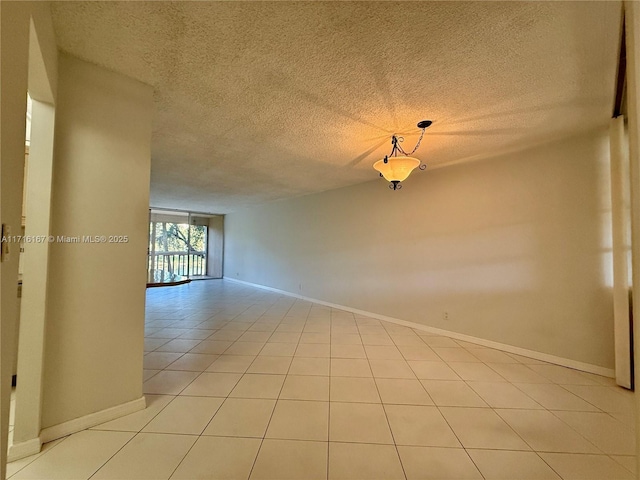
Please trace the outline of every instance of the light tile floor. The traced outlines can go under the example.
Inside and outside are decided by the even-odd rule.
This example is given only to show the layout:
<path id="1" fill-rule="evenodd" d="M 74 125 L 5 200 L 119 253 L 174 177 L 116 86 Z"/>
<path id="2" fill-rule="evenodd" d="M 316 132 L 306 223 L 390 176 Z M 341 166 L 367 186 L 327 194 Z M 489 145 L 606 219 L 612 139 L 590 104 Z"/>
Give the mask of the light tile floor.
<path id="1" fill-rule="evenodd" d="M 635 469 L 634 396 L 606 378 L 483 347 L 233 283 L 217 280 L 148 290 L 145 348 L 144 391 L 147 397 L 147 409 L 45 445 L 41 454 L 9 464 L 8 473 L 14 479 L 300 479 L 438 479 L 566 479 L 633 479 Z"/>

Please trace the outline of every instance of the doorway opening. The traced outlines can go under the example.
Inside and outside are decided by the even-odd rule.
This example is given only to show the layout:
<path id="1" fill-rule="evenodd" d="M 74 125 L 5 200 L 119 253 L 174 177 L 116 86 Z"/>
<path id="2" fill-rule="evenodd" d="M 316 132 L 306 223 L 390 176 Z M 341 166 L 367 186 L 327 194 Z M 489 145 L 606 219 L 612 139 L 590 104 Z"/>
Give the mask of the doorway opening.
<path id="1" fill-rule="evenodd" d="M 20 254 L 18 264 L 18 305 L 16 317 L 16 334 L 13 347 L 13 373 L 16 377 L 16 385 L 11 404 L 12 436 L 7 457 L 11 461 L 39 452 L 41 444 L 40 439 L 43 391 L 43 376 L 49 249 L 48 237 L 50 233 L 51 199 L 53 172 L 53 155 L 55 116 L 54 96 L 33 19 L 30 20 L 27 88 L 24 92 L 26 105 L 25 160 L 22 182 L 23 188 Z"/>
<path id="2" fill-rule="evenodd" d="M 22 240 L 19 245 L 18 276 L 18 312 L 20 312 L 22 293 L 23 271 L 24 237 L 25 239 L 25 222 L 26 218 L 25 213 L 27 188 L 26 188 L 28 169 L 28 163 L 31 134 L 32 100 L 28 91 L 27 94 L 26 126 L 25 139 L 25 150 L 22 205 L 20 238 Z M 17 378 L 20 314 L 18 314 L 18 321 L 15 328 L 13 341 L 14 351 L 12 373 L 12 387 L 10 407 L 9 434 L 9 445 L 13 445 L 13 433 L 15 425 L 16 394 Z"/>

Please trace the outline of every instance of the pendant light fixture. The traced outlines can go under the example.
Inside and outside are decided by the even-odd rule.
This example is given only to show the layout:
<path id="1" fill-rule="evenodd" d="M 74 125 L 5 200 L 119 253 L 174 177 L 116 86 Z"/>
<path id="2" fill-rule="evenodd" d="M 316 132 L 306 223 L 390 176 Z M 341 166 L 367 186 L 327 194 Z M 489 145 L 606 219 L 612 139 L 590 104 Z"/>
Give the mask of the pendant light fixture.
<path id="1" fill-rule="evenodd" d="M 389 182 L 389 187 L 393 190 L 397 190 L 402 188 L 401 182 L 407 178 L 416 167 L 423 171 L 426 167 L 426 164 L 422 164 L 420 160 L 411 156 L 419 147 L 426 129 L 433 123 L 429 120 L 423 120 L 416 125 L 422 130 L 420 137 L 413 150 L 408 153 L 403 150 L 400 144 L 405 139 L 396 135 L 392 135 L 392 150 L 390 154 L 378 161 L 373 165 L 374 169 L 380 172 L 380 176 L 385 178 Z"/>

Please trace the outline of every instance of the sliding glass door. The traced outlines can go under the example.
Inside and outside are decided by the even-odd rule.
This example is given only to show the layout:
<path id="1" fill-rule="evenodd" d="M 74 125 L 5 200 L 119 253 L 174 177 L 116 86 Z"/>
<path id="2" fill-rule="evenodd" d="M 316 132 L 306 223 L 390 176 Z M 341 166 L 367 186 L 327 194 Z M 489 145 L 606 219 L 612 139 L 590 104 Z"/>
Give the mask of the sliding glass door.
<path id="1" fill-rule="evenodd" d="M 208 229 L 206 224 L 199 222 L 197 217 L 193 217 L 189 214 L 175 213 L 152 213 L 149 228 L 149 270 L 160 270 L 187 277 L 202 276 L 207 275 L 207 239 Z"/>

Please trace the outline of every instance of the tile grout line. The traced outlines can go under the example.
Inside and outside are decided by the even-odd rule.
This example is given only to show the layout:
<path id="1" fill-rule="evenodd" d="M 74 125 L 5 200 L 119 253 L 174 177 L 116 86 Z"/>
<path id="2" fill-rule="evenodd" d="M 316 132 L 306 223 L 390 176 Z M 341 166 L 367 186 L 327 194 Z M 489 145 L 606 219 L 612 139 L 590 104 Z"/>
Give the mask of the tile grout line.
<path id="1" fill-rule="evenodd" d="M 93 477 L 110 461 L 132 441 L 139 433 L 140 432 L 137 432 L 132 435 L 132 437 L 128 440 L 119 448 L 91 474 L 87 477 L 87 480 L 89 480 Z M 126 432 L 129 433 L 133 433 L 131 432 Z"/>
<path id="2" fill-rule="evenodd" d="M 448 427 L 456 438 L 462 449 L 473 464 L 478 472 L 482 477 L 483 479 L 487 479 L 486 478 L 476 463 L 468 452 L 466 448 L 456 432 L 451 425 L 446 417 L 442 412 L 440 406 L 434 403 L 434 404 L 442 418 L 443 418 Z"/>
<path id="3" fill-rule="evenodd" d="M 416 379 L 419 383 L 422 388 L 427 394 L 430 399 L 433 403 L 434 406 L 438 411 L 441 416 L 444 420 L 451 431 L 456 438 L 458 442 L 467 455 L 467 456 L 483 479 L 486 478 L 476 463 L 473 459 L 469 454 L 453 428 L 451 426 L 439 407 L 433 399 L 426 388 L 415 372 L 413 372 Z M 443 363 L 444 363 L 451 368 L 448 362 L 443 358 L 434 350 L 421 338 L 421 339 L 426 345 L 430 349 L 441 359 Z M 404 360 L 408 362 L 404 354 L 401 352 L 402 356 L 406 359 Z M 459 376 L 459 374 L 454 370 L 455 374 Z M 460 378 L 463 382 L 464 381 L 461 376 Z M 386 415 L 386 408 L 385 413 Z M 397 450 L 397 444 L 396 447 Z M 458 450 L 458 448 L 455 449 Z M 404 464 L 403 467 L 404 470 Z M 455 447 L 450 447 L 453 448 Z M 398 454 L 399 456 L 399 451 Z M 402 460 L 401 463 L 402 465 Z"/>
<path id="4" fill-rule="evenodd" d="M 7 480 L 11 479 L 21 471 L 30 465 L 35 461 L 39 459 L 51 451 L 60 444 L 64 441 L 68 439 L 71 435 L 64 436 L 60 439 L 52 441 L 55 442 L 57 441 L 56 445 L 55 445 L 44 452 L 42 450 L 38 453 L 33 455 L 33 459 L 27 463 L 11 475 L 11 477 L 7 477 Z M 25 459 L 20 459 L 16 461 L 24 460 Z M 43 448 L 41 445 L 41 449 Z M 30 457 L 25 457 L 28 458 Z"/>
<path id="5" fill-rule="evenodd" d="M 203 429 L 191 446 L 185 453 L 181 460 L 178 463 L 172 471 L 168 478 L 169 479 L 172 477 L 182 464 L 188 455 L 195 446 L 201 437 L 202 439 L 202 434 L 206 429 L 212 420 L 218 412 L 222 406 L 227 397 L 223 400 L 216 410 L 207 424 Z M 195 379 L 189 384 L 189 385 L 195 381 Z M 179 394 L 173 399 L 177 398 L 180 394 Z M 188 386 L 188 385 L 184 388 L 186 389 Z M 183 389 L 180 393 L 185 390 Z M 164 410 L 165 406 L 162 410 Z M 150 422 L 147 423 L 147 424 L 148 425 Z M 199 378 L 199 375 L 198 377 L 195 378 Z M 234 387 L 232 388 L 235 388 L 235 384 Z M 242 377 L 243 376 L 239 377 L 242 378 Z M 240 380 L 239 378 L 238 381 Z M 208 336 L 207 338 L 209 338 Z M 204 373 L 203 371 L 202 373 Z M 171 403 L 170 401 L 169 403 Z M 215 363 L 215 360 L 214 361 Z M 236 383 L 237 385 L 237 382 Z M 168 404 L 167 405 L 168 407 Z M 155 416 L 154 417 L 155 419 Z M 146 425 L 145 426 L 146 428 Z"/>
<path id="6" fill-rule="evenodd" d="M 386 409 L 384 404 L 382 400 L 376 378 L 373 372 L 370 361 L 369 354 L 366 348 L 363 347 L 364 349 L 367 362 L 371 371 L 373 382 L 376 387 L 376 391 L 380 400 L 380 404 L 384 413 L 387 424 L 393 443 L 397 458 L 402 469 L 405 480 L 408 479 L 405 467 L 399 452 L 398 446 L 396 442 L 394 433 L 390 423 Z M 400 351 L 400 354 L 404 357 Z M 394 344 L 395 347 L 395 341 Z"/>
<path id="7" fill-rule="evenodd" d="M 173 403 L 174 400 L 194 381 L 204 372 L 200 372 L 202 373 L 196 377 L 188 384 L 176 395 L 174 395 L 172 400 L 169 402 L 160 410 L 139 430 L 119 449 L 111 456 L 97 469 L 88 477 L 90 479 L 110 461 L 121 451 L 135 438 L 142 433 L 142 430 L 147 426 L 163 411 L 167 408 L 169 404 Z M 178 464 L 170 476 L 172 476 L 175 471 L 179 466 L 182 462 L 188 453 L 198 440 L 196 439 L 191 447 L 187 452 L 183 458 Z M 173 362 L 166 366 L 150 378 L 152 378 L 159 373 L 166 370 Z M 183 352 L 182 355 L 175 360 L 176 361 L 183 357 L 187 352 Z M 203 341 L 199 341 L 197 345 L 191 348 L 194 348 Z M 172 340 L 168 340 L 164 345 Z M 216 414 L 217 412 L 220 407 L 216 410 Z M 174 352 L 168 352 L 166 353 L 174 353 Z M 197 436 L 200 438 L 201 434 Z M 176 354 L 181 352 L 175 352 Z M 178 338 L 177 336 L 173 339 Z M 130 431 L 126 433 L 131 433 Z"/>
<path id="8" fill-rule="evenodd" d="M 247 480 L 249 480 L 254 470 L 261 450 L 274 414 L 278 404 L 278 402 L 286 381 L 286 378 L 293 362 L 293 357 L 294 356 L 299 344 L 298 340 L 294 354 L 288 368 L 287 374 L 286 374 L 277 396 L 275 400 L 274 406 L 272 410 L 263 435 L 260 440 L 260 444 L 258 448 L 250 470 L 248 475 Z M 282 320 L 285 318 L 287 313 L 291 310 L 292 305 L 283 316 L 278 325 L 282 325 Z M 305 325 L 307 324 L 308 316 L 305 320 Z"/>
<path id="9" fill-rule="evenodd" d="M 326 478 L 329 480 L 330 470 L 330 459 L 331 451 L 330 453 L 331 437 L 331 401 L 332 357 L 332 351 L 333 345 L 332 341 L 333 315 L 333 309 L 330 310 L 329 325 L 329 354 L 328 365 L 329 369 L 328 384 L 328 405 L 327 428 L 327 449 L 326 472 Z"/>

